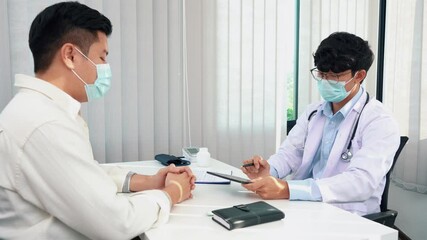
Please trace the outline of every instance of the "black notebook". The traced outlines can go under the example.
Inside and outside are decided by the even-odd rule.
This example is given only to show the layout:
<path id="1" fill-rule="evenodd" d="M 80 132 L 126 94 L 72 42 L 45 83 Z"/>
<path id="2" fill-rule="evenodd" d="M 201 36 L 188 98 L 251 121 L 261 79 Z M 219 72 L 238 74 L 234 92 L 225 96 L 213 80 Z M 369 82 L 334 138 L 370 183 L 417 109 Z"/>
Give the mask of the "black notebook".
<path id="1" fill-rule="evenodd" d="M 211 212 L 215 215 L 211 218 L 229 230 L 237 228 L 241 228 L 264 223 L 275 221 L 279 220 L 284 218 L 284 213 L 280 210 L 269 204 L 263 201 L 253 202 L 255 203 L 237 205 L 232 207 L 215 210 Z"/>

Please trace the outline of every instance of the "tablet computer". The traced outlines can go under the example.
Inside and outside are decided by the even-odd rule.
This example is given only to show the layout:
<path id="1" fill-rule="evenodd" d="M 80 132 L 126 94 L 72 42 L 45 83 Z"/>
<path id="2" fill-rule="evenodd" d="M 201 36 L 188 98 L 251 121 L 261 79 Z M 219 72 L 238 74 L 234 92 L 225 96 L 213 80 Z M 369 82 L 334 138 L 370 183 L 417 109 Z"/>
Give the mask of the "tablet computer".
<path id="1" fill-rule="evenodd" d="M 214 172 L 208 171 L 207 172 L 207 173 L 218 177 L 226 179 L 240 183 L 245 184 L 251 183 L 252 182 L 248 179 L 243 178 L 227 174 Z"/>

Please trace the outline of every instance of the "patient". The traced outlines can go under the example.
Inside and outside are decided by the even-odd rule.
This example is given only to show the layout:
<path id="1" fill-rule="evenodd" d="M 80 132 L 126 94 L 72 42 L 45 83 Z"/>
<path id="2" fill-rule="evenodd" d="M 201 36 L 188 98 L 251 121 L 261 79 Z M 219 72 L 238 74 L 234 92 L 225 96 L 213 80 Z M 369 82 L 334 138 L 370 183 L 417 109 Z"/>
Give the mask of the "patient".
<path id="1" fill-rule="evenodd" d="M 172 206 L 191 197 L 191 192 L 194 188 L 195 178 L 189 168 L 179 168 L 172 165 L 162 169 L 156 174 L 152 176 L 139 175 L 116 167 L 101 167 L 94 159 L 87 126 L 80 114 L 81 103 L 103 97 L 110 88 L 112 74 L 107 59 L 109 51 L 107 37 L 113 32 L 110 20 L 97 11 L 77 2 L 64 2 L 50 6 L 37 15 L 31 26 L 29 36 L 29 45 L 33 55 L 35 77 L 20 74 L 16 75 L 15 83 L 17 93 L 5 108 L 0 115 L 0 239 L 130 239 L 151 228 L 166 223 Z M 120 192 L 133 192 L 129 194 L 116 194 Z"/>

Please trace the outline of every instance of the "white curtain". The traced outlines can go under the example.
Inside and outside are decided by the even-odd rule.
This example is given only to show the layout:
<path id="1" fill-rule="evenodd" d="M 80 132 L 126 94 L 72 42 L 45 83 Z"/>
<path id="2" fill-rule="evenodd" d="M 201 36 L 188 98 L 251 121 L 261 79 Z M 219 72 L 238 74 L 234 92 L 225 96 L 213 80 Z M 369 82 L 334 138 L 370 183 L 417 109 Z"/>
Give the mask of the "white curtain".
<path id="1" fill-rule="evenodd" d="M 104 99 L 83 105 L 82 112 L 89 126 L 95 158 L 100 162 L 133 161 L 151 159 L 158 153 L 181 155 L 181 148 L 190 145 L 190 135 L 192 146 L 207 146 L 213 157 L 225 162 L 238 166 L 242 160 L 254 154 L 260 154 L 267 157 L 275 151 L 286 131 L 282 126 L 286 126 L 286 77 L 292 76 L 294 43 L 294 1 L 266 0 L 241 1 L 227 0 L 210 1 L 184 0 L 129 0 L 125 1 L 105 0 L 88 0 L 80 2 L 98 10 L 112 21 L 113 33 L 109 40 L 109 59 L 113 73 L 113 87 Z M 31 22 L 43 8 L 60 1 L 0 0 L 0 108 L 4 107 L 13 95 L 13 76 L 17 73 L 33 74 L 32 56 L 28 46 L 28 33 Z M 184 75 L 188 78 L 189 104 L 187 108 L 183 81 Z M 187 57 L 187 70 L 183 69 L 185 56 Z M 187 119 L 187 109 L 190 113 Z"/>
<path id="2" fill-rule="evenodd" d="M 344 31 L 352 33 L 368 41 L 374 53 L 376 53 L 378 48 L 378 18 L 379 0 L 373 0 L 300 0 L 300 24 L 299 65 L 298 88 L 298 113 L 301 114 L 309 103 L 320 100 L 320 96 L 317 90 L 316 83 L 312 78 L 309 71 L 314 65 L 312 56 L 315 51 L 322 40 L 334 32 L 340 31 Z M 375 97 L 376 87 L 377 61 L 375 60 L 368 73 L 368 75 L 364 83 L 365 87 L 372 97 Z"/>
<path id="3" fill-rule="evenodd" d="M 187 5 L 187 42 L 189 57 L 188 67 L 190 110 L 192 134 L 192 139 L 208 147 L 213 156 L 218 159 L 236 166 L 240 165 L 242 160 L 250 157 L 254 154 L 258 154 L 268 157 L 274 153 L 286 131 L 286 78 L 293 75 L 294 56 L 295 7 L 294 1 L 258 0 L 247 0 L 243 1 L 227 0 L 210 1 L 188 0 Z"/>
<path id="4" fill-rule="evenodd" d="M 393 175 L 393 179 L 396 184 L 406 189 L 416 191 L 420 193 L 427 193 L 427 79 L 427 7 L 422 0 L 410 0 L 406 1 L 390 0 L 387 3 L 385 62 L 384 91 L 384 103 L 394 110 L 392 111 L 399 122 L 401 134 L 409 137 L 409 141 L 405 147 L 396 165 Z"/>
<path id="5" fill-rule="evenodd" d="M 0 109 L 3 109 L 12 96 L 12 91 L 11 68 L 11 51 L 9 41 L 10 43 L 9 37 L 10 39 L 9 33 L 9 26 L 8 22 L 9 22 L 8 6 L 7 2 L 3 0 L 0 0 L 0 61 Z"/>

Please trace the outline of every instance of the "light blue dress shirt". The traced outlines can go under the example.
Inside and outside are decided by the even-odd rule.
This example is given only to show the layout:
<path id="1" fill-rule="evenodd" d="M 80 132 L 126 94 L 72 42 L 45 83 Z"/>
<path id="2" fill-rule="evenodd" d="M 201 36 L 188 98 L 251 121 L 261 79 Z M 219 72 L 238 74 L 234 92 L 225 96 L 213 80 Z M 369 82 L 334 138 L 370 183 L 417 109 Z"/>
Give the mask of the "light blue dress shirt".
<path id="1" fill-rule="evenodd" d="M 333 115 L 331 104 L 325 104 L 323 109 L 320 110 L 318 114 L 323 114 L 326 118 L 321 141 L 311 165 L 311 176 L 304 180 L 291 180 L 287 181 L 289 186 L 290 196 L 290 200 L 299 200 L 322 201 L 322 197 L 315 180 L 321 178 L 323 173 L 332 148 L 339 129 L 342 122 L 359 99 L 363 92 L 363 88 L 360 88 L 357 94 L 345 105 L 337 112 Z M 276 170 L 272 168 L 272 175 L 277 177 L 278 175 Z"/>

